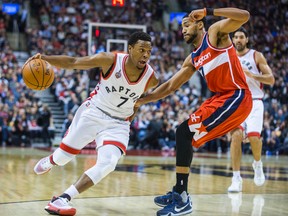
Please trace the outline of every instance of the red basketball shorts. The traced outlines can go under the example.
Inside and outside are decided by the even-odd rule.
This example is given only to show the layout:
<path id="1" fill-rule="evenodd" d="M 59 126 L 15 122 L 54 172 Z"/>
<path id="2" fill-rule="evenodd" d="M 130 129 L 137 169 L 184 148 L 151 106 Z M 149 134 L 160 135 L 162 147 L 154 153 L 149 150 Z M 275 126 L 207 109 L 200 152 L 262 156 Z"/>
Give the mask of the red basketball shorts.
<path id="1" fill-rule="evenodd" d="M 252 99 L 250 91 L 241 89 L 241 90 L 230 91 L 223 93 L 219 93 L 212 97 L 206 100 L 200 107 L 197 111 L 190 115 L 188 123 L 190 131 L 195 133 L 193 137 L 192 143 L 193 147 L 198 148 L 205 144 L 208 141 L 212 140 L 216 138 L 224 135 L 230 131 L 238 127 L 241 123 L 245 121 L 250 112 L 252 108 Z"/>

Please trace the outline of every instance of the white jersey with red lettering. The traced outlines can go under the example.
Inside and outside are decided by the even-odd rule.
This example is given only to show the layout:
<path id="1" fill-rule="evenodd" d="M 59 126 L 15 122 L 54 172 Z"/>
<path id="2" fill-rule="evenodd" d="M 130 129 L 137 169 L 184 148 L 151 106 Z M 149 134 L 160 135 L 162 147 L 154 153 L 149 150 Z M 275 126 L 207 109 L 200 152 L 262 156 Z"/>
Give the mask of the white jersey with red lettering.
<path id="1" fill-rule="evenodd" d="M 252 49 L 250 49 L 247 53 L 242 56 L 238 56 L 239 59 L 242 66 L 242 67 L 247 69 L 252 73 L 257 75 L 261 74 L 261 70 L 260 72 L 255 61 L 255 55 L 256 51 Z M 262 99 L 264 96 L 263 88 L 263 84 L 260 82 L 254 79 L 247 76 L 246 75 L 246 80 L 252 95 L 252 98 L 255 99 Z"/>
<path id="2" fill-rule="evenodd" d="M 97 145 L 97 149 L 105 145 L 115 145 L 125 154 L 129 142 L 130 122 L 127 118 L 132 115 L 134 111 L 134 105 L 137 99 L 143 94 L 147 87 L 149 80 L 155 74 L 151 66 L 147 64 L 142 73 L 137 81 L 131 82 L 128 78 L 125 71 L 125 63 L 129 55 L 117 53 L 119 54 L 115 54 L 115 60 L 109 71 L 105 77 L 101 77 L 101 81 L 97 85 L 94 91 L 91 93 L 89 98 L 79 107 L 67 132 L 60 145 L 60 149 L 70 154 L 74 155 L 80 153 L 81 149 L 95 140 Z"/>
<path id="3" fill-rule="evenodd" d="M 113 117 L 124 119 L 130 117 L 134 112 L 134 106 L 136 101 L 145 91 L 147 87 L 148 82 L 154 76 L 154 71 L 151 66 L 147 64 L 138 80 L 134 82 L 131 82 L 128 77 L 125 70 L 125 63 L 128 57 L 128 54 L 117 53 L 115 56 L 114 64 L 107 74 L 104 77 L 101 73 L 101 79 L 95 88 L 95 90 L 90 94 L 91 98 L 91 102 L 98 108 L 102 111 L 109 115 Z"/>

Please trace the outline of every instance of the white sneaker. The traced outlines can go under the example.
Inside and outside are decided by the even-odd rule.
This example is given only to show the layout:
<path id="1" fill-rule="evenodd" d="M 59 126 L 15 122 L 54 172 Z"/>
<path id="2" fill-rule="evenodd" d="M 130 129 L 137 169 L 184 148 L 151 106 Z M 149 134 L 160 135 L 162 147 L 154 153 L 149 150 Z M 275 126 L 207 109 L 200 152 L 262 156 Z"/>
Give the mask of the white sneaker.
<path id="1" fill-rule="evenodd" d="M 252 164 L 252 166 L 254 170 L 254 183 L 258 186 L 262 186 L 265 182 L 265 176 L 263 170 L 263 166 L 262 162 L 258 163 L 258 165 L 256 165 L 255 160 Z"/>
<path id="2" fill-rule="evenodd" d="M 69 200 L 65 198 L 61 197 L 53 197 L 52 199 L 45 208 L 45 209 L 49 214 L 58 215 L 74 216 L 76 213 L 76 209 L 74 208 L 69 205 Z"/>
<path id="3" fill-rule="evenodd" d="M 228 189 L 228 192 L 237 193 L 241 192 L 242 190 L 242 178 L 240 177 L 233 177 L 232 179 L 232 183 Z"/>
<path id="4" fill-rule="evenodd" d="M 40 175 L 50 171 L 53 166 L 53 164 L 51 164 L 50 160 L 50 156 L 46 156 L 48 157 L 43 158 L 39 161 L 38 162 L 35 166 L 34 168 L 34 172 L 38 175 Z"/>

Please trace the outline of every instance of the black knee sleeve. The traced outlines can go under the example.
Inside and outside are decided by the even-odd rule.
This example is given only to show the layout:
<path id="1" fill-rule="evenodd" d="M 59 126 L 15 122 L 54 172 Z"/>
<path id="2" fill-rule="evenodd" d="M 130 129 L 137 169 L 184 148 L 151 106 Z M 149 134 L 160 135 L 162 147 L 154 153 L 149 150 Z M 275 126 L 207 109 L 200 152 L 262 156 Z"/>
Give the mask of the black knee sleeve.
<path id="1" fill-rule="evenodd" d="M 190 167 L 190 165 L 192 161 L 193 155 L 192 140 L 194 133 L 193 133 L 189 130 L 188 121 L 189 120 L 186 120 L 177 128 L 176 133 L 176 166 L 179 166 Z"/>

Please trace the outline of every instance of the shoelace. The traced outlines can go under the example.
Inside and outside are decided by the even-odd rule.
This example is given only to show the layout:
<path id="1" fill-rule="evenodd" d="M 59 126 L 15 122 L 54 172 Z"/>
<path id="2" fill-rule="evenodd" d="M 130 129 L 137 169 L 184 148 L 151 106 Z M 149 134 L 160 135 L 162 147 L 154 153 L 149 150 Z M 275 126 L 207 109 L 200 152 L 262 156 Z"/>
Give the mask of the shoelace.
<path id="1" fill-rule="evenodd" d="M 62 205 L 67 206 L 73 205 L 71 204 L 73 203 L 66 198 L 60 197 L 59 197 L 55 200 L 53 201 L 59 200 L 60 201 Z"/>
<path id="2" fill-rule="evenodd" d="M 165 194 L 164 197 L 166 199 L 168 199 L 172 197 L 172 191 L 168 191 L 170 192 L 167 192 L 166 196 Z"/>
<path id="3" fill-rule="evenodd" d="M 47 159 L 46 157 L 42 163 L 43 170 L 44 168 L 45 170 L 51 168 L 51 165 L 49 157 L 47 157 Z"/>

